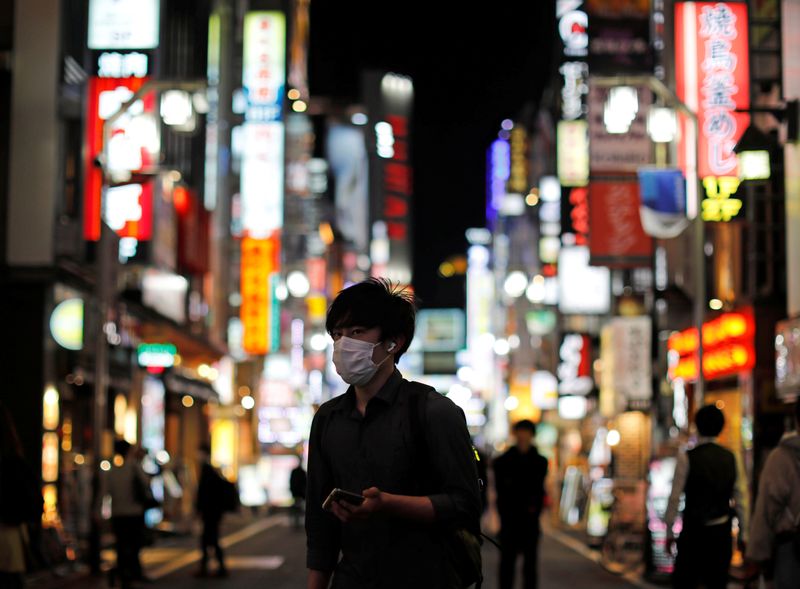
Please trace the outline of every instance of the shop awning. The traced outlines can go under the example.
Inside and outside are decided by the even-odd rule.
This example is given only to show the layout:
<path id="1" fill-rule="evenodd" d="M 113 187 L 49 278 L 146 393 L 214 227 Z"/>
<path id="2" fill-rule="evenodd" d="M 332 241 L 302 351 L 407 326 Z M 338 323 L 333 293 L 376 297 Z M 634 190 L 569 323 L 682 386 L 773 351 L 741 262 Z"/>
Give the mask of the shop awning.
<path id="1" fill-rule="evenodd" d="M 219 396 L 215 389 L 207 382 L 202 381 L 186 377 L 176 373 L 171 372 L 165 375 L 164 380 L 167 392 L 178 395 L 189 395 L 198 400 L 207 402 L 212 400 L 219 401 Z"/>

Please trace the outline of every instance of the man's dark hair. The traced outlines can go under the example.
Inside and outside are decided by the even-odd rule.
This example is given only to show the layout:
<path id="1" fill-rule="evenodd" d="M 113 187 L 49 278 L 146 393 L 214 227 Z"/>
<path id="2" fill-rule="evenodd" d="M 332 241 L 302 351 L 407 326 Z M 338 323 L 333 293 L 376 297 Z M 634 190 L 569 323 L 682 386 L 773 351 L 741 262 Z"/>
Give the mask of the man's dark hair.
<path id="1" fill-rule="evenodd" d="M 521 420 L 516 422 L 513 426 L 513 430 L 515 433 L 521 430 L 525 430 L 529 431 L 534 437 L 536 433 L 536 427 L 534 423 L 530 420 L 526 419 Z"/>
<path id="2" fill-rule="evenodd" d="M 211 447 L 209 443 L 206 442 L 202 443 L 198 446 L 199 451 L 204 452 L 210 455 L 211 453 Z"/>
<path id="3" fill-rule="evenodd" d="M 131 445 L 127 440 L 123 439 L 118 439 L 114 441 L 114 453 L 123 456 L 123 457 L 127 455 L 131 447 Z"/>
<path id="4" fill-rule="evenodd" d="M 719 435 L 724 427 L 725 422 L 724 413 L 714 405 L 707 405 L 699 409 L 695 417 L 695 421 L 698 432 L 701 436 L 708 437 L 715 437 Z"/>
<path id="5" fill-rule="evenodd" d="M 405 336 L 405 344 L 395 351 L 395 364 L 409 347 L 415 333 L 416 301 L 414 295 L 406 288 L 385 278 L 369 278 L 340 291 L 327 311 L 326 329 L 329 334 L 338 328 L 357 326 L 368 328 L 379 327 L 381 341 L 386 341 L 399 336 Z"/>

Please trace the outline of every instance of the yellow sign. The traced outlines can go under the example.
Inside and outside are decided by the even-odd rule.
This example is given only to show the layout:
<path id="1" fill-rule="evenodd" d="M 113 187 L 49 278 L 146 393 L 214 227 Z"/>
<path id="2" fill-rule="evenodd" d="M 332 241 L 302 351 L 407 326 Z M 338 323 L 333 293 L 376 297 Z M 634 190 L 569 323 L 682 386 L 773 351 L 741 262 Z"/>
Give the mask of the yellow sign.
<path id="1" fill-rule="evenodd" d="M 249 354 L 260 355 L 266 354 L 270 347 L 269 343 L 270 321 L 278 318 L 270 318 L 270 274 L 276 269 L 277 243 L 275 239 L 266 239 L 244 238 L 241 245 L 241 292 L 242 300 L 240 314 L 244 329 L 243 349 Z"/>
<path id="2" fill-rule="evenodd" d="M 706 193 L 706 197 L 702 203 L 702 217 L 703 221 L 726 222 L 737 216 L 743 204 L 741 200 L 731 197 L 737 192 L 740 182 L 739 178 L 732 176 L 724 176 L 718 177 L 710 176 L 703 179 L 703 183 Z"/>

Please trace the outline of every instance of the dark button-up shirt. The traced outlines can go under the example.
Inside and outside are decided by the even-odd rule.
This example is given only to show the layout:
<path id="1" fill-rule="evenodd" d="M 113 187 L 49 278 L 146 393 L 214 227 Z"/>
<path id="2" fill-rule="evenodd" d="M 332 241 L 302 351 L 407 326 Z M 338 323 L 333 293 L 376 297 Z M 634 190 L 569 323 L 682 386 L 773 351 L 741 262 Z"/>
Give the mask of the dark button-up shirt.
<path id="1" fill-rule="evenodd" d="M 313 419 L 309 444 L 308 487 L 306 519 L 308 569 L 335 571 L 333 587 L 340 589 L 383 589 L 394 588 L 437 589 L 443 586 L 442 530 L 447 524 L 477 522 L 480 515 L 479 483 L 473 450 L 463 412 L 450 400 L 430 388 L 424 400 L 423 427 L 430 480 L 426 482 L 420 480 L 418 459 L 418 440 L 412 440 L 408 394 L 409 388 L 426 386 L 406 381 L 397 370 L 369 403 L 363 416 L 357 409 L 354 388 L 322 405 Z M 378 514 L 369 519 L 343 524 L 320 506 L 334 487 L 358 493 L 373 486 L 390 493 L 404 495 L 423 495 L 422 487 L 430 484 L 434 492 L 427 494 L 433 504 L 436 523 L 426 524 Z"/>

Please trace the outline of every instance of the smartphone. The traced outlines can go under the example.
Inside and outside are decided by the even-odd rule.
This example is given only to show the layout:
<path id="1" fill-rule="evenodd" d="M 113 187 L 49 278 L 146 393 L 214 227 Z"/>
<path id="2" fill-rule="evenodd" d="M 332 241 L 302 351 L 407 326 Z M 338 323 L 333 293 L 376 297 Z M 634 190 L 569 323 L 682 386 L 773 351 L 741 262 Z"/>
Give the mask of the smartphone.
<path id="1" fill-rule="evenodd" d="M 334 488 L 325 500 L 322 506 L 324 510 L 330 510 L 331 506 L 334 501 L 343 501 L 357 506 L 362 504 L 365 499 L 363 495 L 358 494 L 343 490 L 344 489 Z"/>

